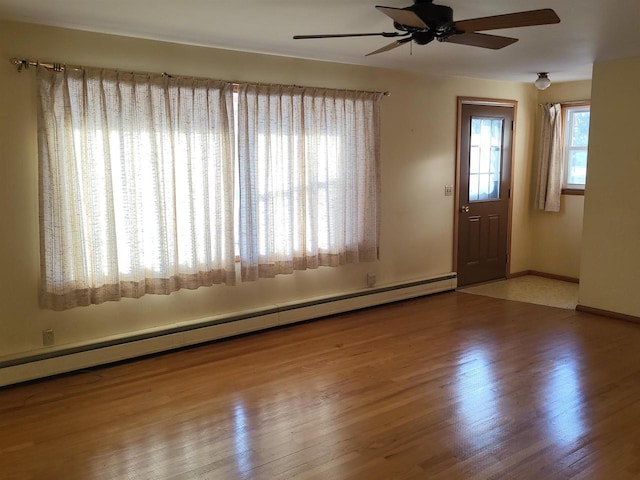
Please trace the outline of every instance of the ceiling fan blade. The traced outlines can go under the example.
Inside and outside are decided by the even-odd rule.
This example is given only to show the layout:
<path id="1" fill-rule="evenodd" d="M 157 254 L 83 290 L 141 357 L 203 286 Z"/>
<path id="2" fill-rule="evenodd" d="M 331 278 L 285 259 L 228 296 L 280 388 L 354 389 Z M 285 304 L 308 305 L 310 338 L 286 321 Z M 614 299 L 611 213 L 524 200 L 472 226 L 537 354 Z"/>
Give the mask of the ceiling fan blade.
<path id="1" fill-rule="evenodd" d="M 397 23 L 401 25 L 423 29 L 427 28 L 426 24 L 415 12 L 408 10 L 398 8 L 381 6 L 376 6 L 375 8 L 392 19 Z"/>
<path id="2" fill-rule="evenodd" d="M 457 31 L 466 32 L 471 32 L 511 28 L 559 23 L 560 19 L 552 8 L 536 10 L 493 16 L 471 19 L 454 22 L 453 26 Z"/>
<path id="3" fill-rule="evenodd" d="M 398 47 L 412 40 L 410 36 L 409 38 L 404 38 L 400 40 L 396 40 L 396 41 L 376 50 L 369 53 L 364 56 L 369 56 L 388 51 Z"/>
<path id="4" fill-rule="evenodd" d="M 292 39 L 310 39 L 333 38 L 352 37 L 375 36 L 391 37 L 404 36 L 408 34 L 402 34 L 398 32 L 381 32 L 379 33 L 367 33 L 345 34 L 327 34 L 305 35 L 294 35 Z"/>
<path id="5" fill-rule="evenodd" d="M 443 40 L 445 42 L 466 45 L 480 47 L 497 50 L 512 44 L 518 41 L 518 39 L 509 37 L 500 36 L 471 32 L 467 32 L 469 33 L 455 34 Z"/>

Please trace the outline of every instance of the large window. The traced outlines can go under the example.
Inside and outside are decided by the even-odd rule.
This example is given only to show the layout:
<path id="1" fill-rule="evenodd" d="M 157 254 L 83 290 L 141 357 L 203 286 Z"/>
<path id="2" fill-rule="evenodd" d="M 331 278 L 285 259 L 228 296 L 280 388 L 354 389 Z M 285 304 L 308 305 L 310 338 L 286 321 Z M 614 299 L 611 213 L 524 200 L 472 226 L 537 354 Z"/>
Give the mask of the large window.
<path id="1" fill-rule="evenodd" d="M 562 109 L 564 116 L 564 167 L 563 190 L 583 191 L 586 183 L 588 152 L 590 109 L 588 104 L 580 105 L 563 105 Z"/>
<path id="2" fill-rule="evenodd" d="M 155 75 L 141 75 L 94 69 L 51 72 L 39 67 L 39 140 L 41 223 L 42 305 L 57 310 L 152 293 L 167 294 L 182 288 L 196 288 L 217 283 L 235 284 L 235 257 L 239 253 L 244 281 L 301 269 L 377 259 L 378 121 L 379 94 L 271 86 L 240 86 L 237 96 L 231 83 Z"/>

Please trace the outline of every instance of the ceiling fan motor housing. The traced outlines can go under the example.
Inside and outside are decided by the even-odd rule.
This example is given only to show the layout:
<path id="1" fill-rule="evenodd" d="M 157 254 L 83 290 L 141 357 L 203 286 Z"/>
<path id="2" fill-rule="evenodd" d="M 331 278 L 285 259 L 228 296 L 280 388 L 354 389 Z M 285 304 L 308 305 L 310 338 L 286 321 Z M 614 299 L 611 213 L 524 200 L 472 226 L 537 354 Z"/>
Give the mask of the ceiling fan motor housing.
<path id="1" fill-rule="evenodd" d="M 432 41 L 436 38 L 435 32 L 432 30 L 428 30 L 424 31 L 414 32 L 410 38 L 417 44 L 421 45 L 425 45 Z"/>
<path id="2" fill-rule="evenodd" d="M 447 6 L 433 4 L 431 0 L 423 1 L 418 1 L 412 6 L 406 8 L 410 10 L 420 17 L 429 28 L 436 31 L 452 25 L 453 21 L 453 9 Z"/>
<path id="3" fill-rule="evenodd" d="M 394 29 L 402 31 L 409 32 L 414 42 L 420 45 L 424 45 L 429 43 L 435 39 L 443 40 L 455 32 L 453 25 L 453 11 L 451 7 L 433 4 L 431 0 L 414 0 L 414 5 L 402 9 L 415 13 L 425 24 L 427 28 L 404 25 L 394 21 Z"/>

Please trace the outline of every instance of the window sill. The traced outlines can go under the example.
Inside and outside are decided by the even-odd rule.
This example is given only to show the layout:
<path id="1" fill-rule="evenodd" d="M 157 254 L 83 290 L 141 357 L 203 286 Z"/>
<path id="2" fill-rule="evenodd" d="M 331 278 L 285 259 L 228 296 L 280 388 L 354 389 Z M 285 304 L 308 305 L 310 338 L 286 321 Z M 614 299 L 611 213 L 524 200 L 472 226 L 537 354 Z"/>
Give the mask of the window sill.
<path id="1" fill-rule="evenodd" d="M 572 189 L 564 188 L 560 191 L 562 195 L 569 195 L 584 196 L 584 189 Z"/>

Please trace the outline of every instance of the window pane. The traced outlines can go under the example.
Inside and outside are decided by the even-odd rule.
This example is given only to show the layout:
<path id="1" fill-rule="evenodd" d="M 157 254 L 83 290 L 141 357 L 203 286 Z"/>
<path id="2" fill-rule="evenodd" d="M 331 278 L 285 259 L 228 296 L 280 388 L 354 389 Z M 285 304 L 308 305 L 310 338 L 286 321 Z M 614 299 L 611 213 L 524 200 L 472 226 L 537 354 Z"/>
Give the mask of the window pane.
<path id="1" fill-rule="evenodd" d="M 589 111 L 581 111 L 579 112 L 574 112 L 572 116 L 573 118 L 571 136 L 571 146 L 576 147 L 586 147 L 588 144 L 590 113 Z"/>
<path id="2" fill-rule="evenodd" d="M 569 156 L 567 178 L 567 183 L 571 185 L 582 185 L 586 183 L 587 153 L 583 148 L 579 150 L 572 150 L 569 152 Z"/>
<path id="3" fill-rule="evenodd" d="M 501 119 L 492 119 L 491 122 L 491 130 L 492 136 L 491 141 L 491 145 L 499 147 L 502 145 L 502 123 L 503 123 Z"/>
<path id="4" fill-rule="evenodd" d="M 499 174 L 501 170 L 501 147 L 492 147 L 491 152 L 491 165 L 490 169 L 491 173 L 495 173 Z"/>
<path id="5" fill-rule="evenodd" d="M 488 174 L 481 174 L 480 177 L 480 183 L 479 187 L 480 195 L 479 195 L 481 200 L 485 200 L 489 198 L 490 184 L 490 177 L 492 177 Z"/>
<path id="6" fill-rule="evenodd" d="M 470 161 L 469 172 L 472 174 L 476 174 L 480 172 L 480 147 L 472 145 L 470 151 Z"/>
<path id="7" fill-rule="evenodd" d="M 469 180 L 469 201 L 471 202 L 479 200 L 479 190 L 478 185 L 479 179 L 479 175 L 475 174 L 471 174 Z"/>
<path id="8" fill-rule="evenodd" d="M 491 181 L 489 193 L 489 198 L 492 199 L 499 199 L 500 187 L 500 174 L 492 174 L 491 177 Z"/>

